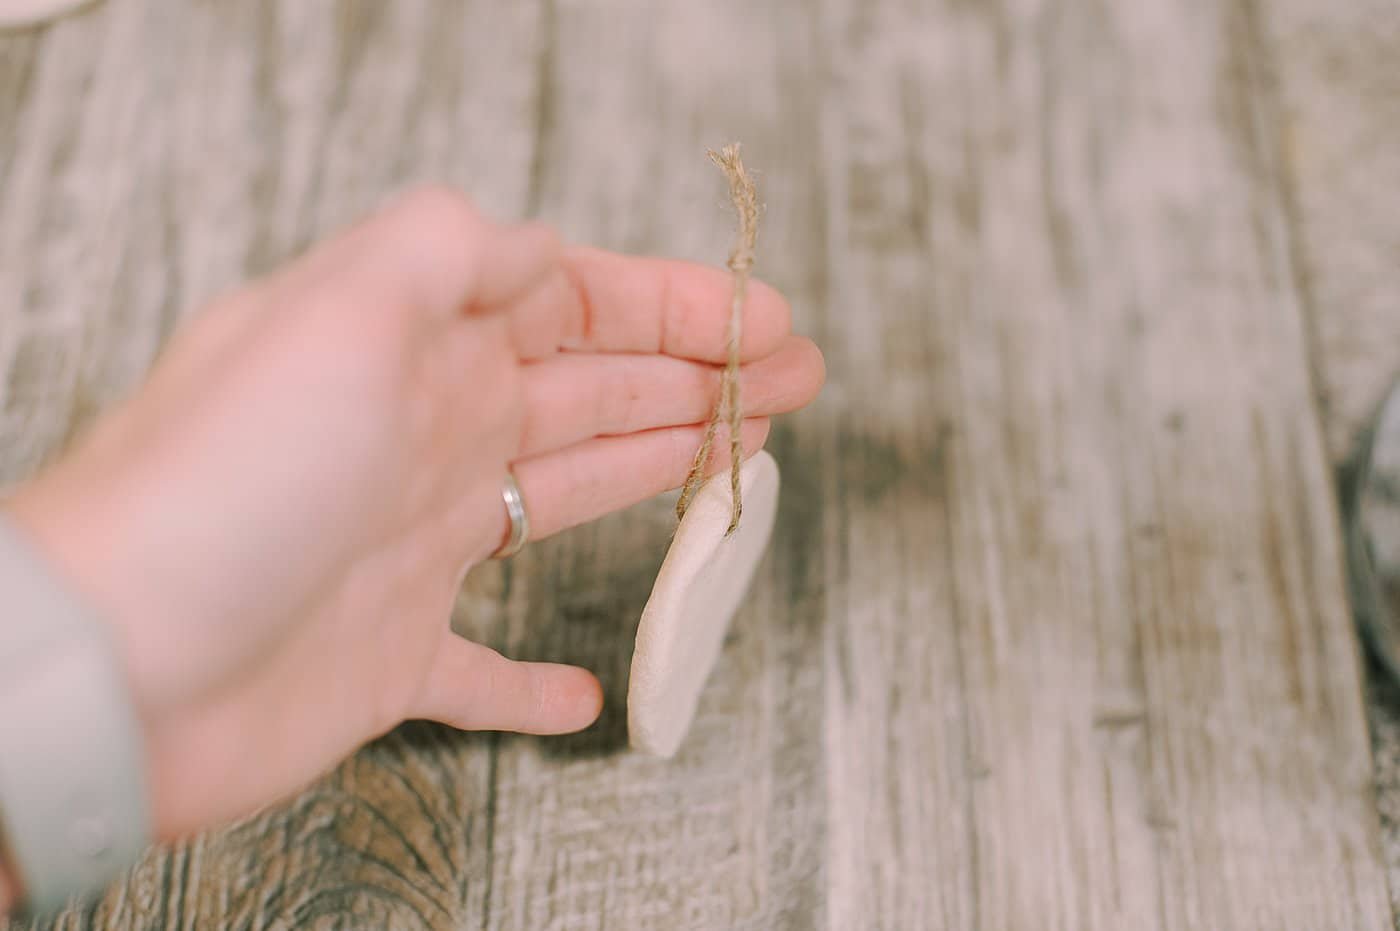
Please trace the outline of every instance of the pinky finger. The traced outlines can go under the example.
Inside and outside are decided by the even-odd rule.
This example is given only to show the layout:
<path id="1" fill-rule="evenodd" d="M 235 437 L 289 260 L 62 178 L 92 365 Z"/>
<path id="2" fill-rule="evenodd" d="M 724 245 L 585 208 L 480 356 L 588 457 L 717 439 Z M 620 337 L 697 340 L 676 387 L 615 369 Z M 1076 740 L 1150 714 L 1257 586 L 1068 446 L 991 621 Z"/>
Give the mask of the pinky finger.
<path id="1" fill-rule="evenodd" d="M 685 426 L 645 431 L 616 437 L 599 437 L 558 451 L 517 462 L 513 468 L 527 507 L 532 538 L 537 539 L 598 518 L 681 486 L 703 437 L 703 426 Z M 741 434 L 746 455 L 755 452 L 765 443 L 769 429 L 768 418 L 746 419 Z M 722 426 L 714 444 L 715 454 L 709 468 L 712 473 L 729 466 L 727 433 Z"/>

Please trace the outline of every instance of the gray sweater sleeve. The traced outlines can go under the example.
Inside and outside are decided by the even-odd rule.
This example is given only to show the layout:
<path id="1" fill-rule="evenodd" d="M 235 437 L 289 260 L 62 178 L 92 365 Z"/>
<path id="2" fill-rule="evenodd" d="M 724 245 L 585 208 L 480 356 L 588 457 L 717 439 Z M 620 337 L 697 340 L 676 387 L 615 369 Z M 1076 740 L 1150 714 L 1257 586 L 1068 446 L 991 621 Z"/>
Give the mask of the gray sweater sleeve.
<path id="1" fill-rule="evenodd" d="M 98 891 L 137 858 L 149 841 L 149 808 L 142 739 L 138 721 L 110 631 L 48 565 L 18 527 L 0 515 L 0 699 L 0 829 L 9 866 L 23 884 L 27 908 L 38 913 L 61 906 L 70 896 Z"/>

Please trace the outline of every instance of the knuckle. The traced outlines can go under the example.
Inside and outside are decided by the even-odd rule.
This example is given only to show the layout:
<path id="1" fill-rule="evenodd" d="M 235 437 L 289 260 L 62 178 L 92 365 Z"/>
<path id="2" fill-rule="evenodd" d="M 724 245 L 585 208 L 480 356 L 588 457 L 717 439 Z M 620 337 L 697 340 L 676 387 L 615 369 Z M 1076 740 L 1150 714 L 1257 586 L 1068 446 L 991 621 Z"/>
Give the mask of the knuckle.
<path id="1" fill-rule="evenodd" d="M 692 428 L 674 426 L 667 429 L 667 442 L 668 460 L 666 471 L 668 487 L 677 487 L 684 481 L 690 470 L 696 456 L 702 437 Z"/>
<path id="2" fill-rule="evenodd" d="M 491 648 L 482 646 L 482 652 L 477 661 L 478 673 L 481 679 L 479 693 L 485 696 L 507 696 L 507 704 L 510 693 L 506 691 L 510 669 L 510 661 L 497 651 Z"/>
<path id="3" fill-rule="evenodd" d="M 506 353 L 499 353 L 496 358 L 483 367 L 483 372 L 490 373 L 479 382 L 484 400 L 488 402 L 490 424 L 495 430 L 507 432 L 518 449 L 525 439 L 524 433 L 527 428 L 527 410 L 525 377 L 518 364 Z"/>
<path id="4" fill-rule="evenodd" d="M 528 730 L 535 727 L 545 713 L 547 700 L 540 675 L 528 664 L 509 659 L 498 652 L 493 651 L 490 660 L 487 686 L 490 694 L 499 696 L 500 705 L 501 727 L 512 730 Z"/>
<path id="5" fill-rule="evenodd" d="M 432 185 L 416 188 L 401 196 L 390 211 L 390 216 L 402 226 L 402 230 L 412 241 L 460 249 L 475 238 L 482 224 L 482 219 L 466 195 L 448 186 Z"/>
<path id="6" fill-rule="evenodd" d="M 621 369 L 619 373 L 616 407 L 616 432 L 632 432 L 645 427 L 644 408 L 648 386 L 642 373 L 634 365 L 626 364 Z"/>
<path id="7" fill-rule="evenodd" d="M 548 713 L 550 698 L 547 684 L 534 668 L 528 665 L 522 664 L 520 671 L 524 684 L 525 699 L 523 703 L 523 716 L 527 722 L 537 722 Z"/>
<path id="8" fill-rule="evenodd" d="M 637 393 L 636 377 L 627 364 L 613 366 L 596 384 L 595 422 L 599 434 L 618 434 L 632 431 Z"/>

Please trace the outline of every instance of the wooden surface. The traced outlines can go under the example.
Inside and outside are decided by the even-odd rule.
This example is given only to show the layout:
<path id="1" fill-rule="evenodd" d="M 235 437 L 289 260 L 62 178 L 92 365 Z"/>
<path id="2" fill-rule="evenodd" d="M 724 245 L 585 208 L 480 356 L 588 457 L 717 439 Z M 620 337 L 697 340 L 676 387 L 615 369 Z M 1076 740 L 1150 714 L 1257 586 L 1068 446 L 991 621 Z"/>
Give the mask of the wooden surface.
<path id="1" fill-rule="evenodd" d="M 453 181 L 498 215 L 547 217 L 575 238 L 622 249 L 721 261 L 730 225 L 704 146 L 741 138 L 768 205 L 757 271 L 792 295 L 799 324 L 827 349 L 831 386 L 815 408 L 780 425 L 769 445 L 786 470 L 778 533 L 680 757 L 667 764 L 626 754 L 622 703 L 633 628 L 671 529 L 666 501 L 636 509 L 473 574 L 460 601 L 459 629 L 516 655 L 587 663 L 603 676 L 610 707 L 595 730 L 560 740 L 462 734 L 415 724 L 373 745 L 290 805 L 175 850 L 158 852 L 96 905 L 64 915 L 58 927 L 939 928 L 1136 929 L 1385 928 L 1389 921 L 1356 650 L 1345 603 L 1327 447 L 1312 392 L 1357 399 L 1321 296 L 1349 280 L 1329 252 L 1340 228 L 1372 259 L 1371 302 L 1347 302 L 1355 321 L 1386 314 L 1383 235 L 1345 224 L 1353 188 L 1328 184 L 1352 143 L 1329 133 L 1316 83 L 1331 12 L 1298 0 L 1237 0 L 1228 4 L 838 0 L 656 5 L 603 0 L 358 3 L 111 0 L 46 30 L 0 36 L 0 466 L 19 479 L 141 374 L 176 319 L 222 288 L 267 268 L 414 179 Z"/>
<path id="2" fill-rule="evenodd" d="M 1400 74 L 1392 64 L 1400 58 L 1400 6 L 1381 0 L 1327 6 L 1306 0 L 1270 0 L 1268 22 L 1286 165 L 1289 176 L 1299 285 L 1311 327 L 1315 380 L 1331 455 L 1345 482 L 1358 433 L 1400 373 L 1400 191 L 1393 181 L 1400 162 L 1400 118 L 1393 103 L 1400 98 Z M 1400 687 L 1376 667 L 1370 668 L 1368 698 L 1382 835 L 1393 911 L 1400 916 Z"/>
<path id="3" fill-rule="evenodd" d="M 1400 71 L 1392 66 L 1400 52 L 1400 7 L 1385 0 L 1363 0 L 1336 8 L 1307 0 L 1268 0 L 1268 28 L 1278 101 L 1280 142 L 1291 183 L 1288 188 L 1299 289 L 1312 329 L 1318 387 L 1329 446 L 1338 463 L 1350 456 L 1361 424 L 1373 415 L 1381 397 L 1400 372 L 1400 191 L 1393 182 L 1400 162 L 1400 118 L 1394 103 L 1400 99 Z"/>

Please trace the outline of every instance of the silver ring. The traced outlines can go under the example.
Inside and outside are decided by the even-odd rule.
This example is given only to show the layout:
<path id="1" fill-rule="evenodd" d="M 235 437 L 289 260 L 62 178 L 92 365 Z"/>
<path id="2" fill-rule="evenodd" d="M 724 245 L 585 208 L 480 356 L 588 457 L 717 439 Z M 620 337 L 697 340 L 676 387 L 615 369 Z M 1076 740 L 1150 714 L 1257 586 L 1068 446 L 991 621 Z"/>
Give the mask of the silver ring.
<path id="1" fill-rule="evenodd" d="M 508 469 L 502 488 L 502 495 L 510 525 L 508 538 L 493 555 L 492 559 L 505 559 L 515 555 L 523 549 L 529 538 L 529 521 L 522 494 L 514 475 Z"/>

